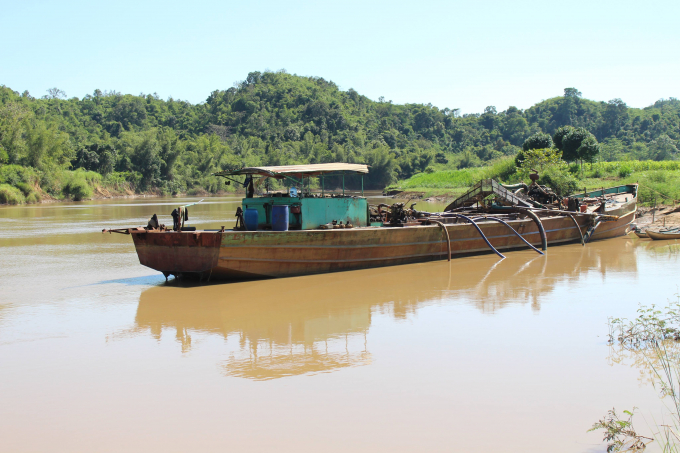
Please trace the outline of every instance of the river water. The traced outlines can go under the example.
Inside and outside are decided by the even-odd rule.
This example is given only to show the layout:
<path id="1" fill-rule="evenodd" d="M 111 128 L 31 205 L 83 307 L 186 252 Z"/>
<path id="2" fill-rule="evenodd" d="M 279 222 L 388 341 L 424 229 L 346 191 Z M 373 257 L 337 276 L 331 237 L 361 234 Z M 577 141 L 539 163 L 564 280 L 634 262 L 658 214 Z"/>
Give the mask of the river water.
<path id="1" fill-rule="evenodd" d="M 130 236 L 100 233 L 103 228 L 144 225 L 153 212 L 164 215 L 160 221 L 171 224 L 169 212 L 186 199 L 146 198 L 0 208 L 0 450 L 10 452 L 147 452 L 226 451 L 279 452 L 414 451 L 605 452 L 600 433 L 585 432 L 610 409 L 641 408 L 636 421 L 639 431 L 648 431 L 666 415 L 657 393 L 632 363 L 619 363 L 606 341 L 608 316 L 634 316 L 639 303 L 663 305 L 678 292 L 680 242 L 653 242 L 626 237 L 591 243 L 551 247 L 544 258 L 529 250 L 508 253 L 505 261 L 488 255 L 419 264 L 274 280 L 210 285 L 178 284 L 139 264 Z M 237 198 L 211 198 L 190 209 L 190 224 L 203 228 L 232 227 Z M 437 210 L 442 207 L 419 203 L 418 208 Z"/>

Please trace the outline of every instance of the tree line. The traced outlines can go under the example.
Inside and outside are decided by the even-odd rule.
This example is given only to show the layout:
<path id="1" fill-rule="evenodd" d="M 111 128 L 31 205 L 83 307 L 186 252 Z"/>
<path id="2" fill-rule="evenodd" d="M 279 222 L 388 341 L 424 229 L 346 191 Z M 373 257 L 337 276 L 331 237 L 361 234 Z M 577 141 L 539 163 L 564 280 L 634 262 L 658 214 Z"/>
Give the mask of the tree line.
<path id="1" fill-rule="evenodd" d="M 540 102 L 524 111 L 513 106 L 500 113 L 491 105 L 480 114 L 460 114 L 460 110 L 421 104 L 398 105 L 381 98 L 375 102 L 352 89 L 340 90 L 336 84 L 319 77 L 304 77 L 281 72 L 253 72 L 229 89 L 212 91 L 205 102 L 197 104 L 150 94 L 133 95 L 97 90 L 83 97 L 69 97 L 56 87 L 40 98 L 0 86 L 0 166 L 0 183 L 9 183 L 7 174 L 30 174 L 46 192 L 64 190 L 60 175 L 67 170 L 84 169 L 114 181 L 127 181 L 136 190 L 156 189 L 170 194 L 200 188 L 213 193 L 225 188 L 212 172 L 244 166 L 339 162 L 367 163 L 372 167 L 366 186 L 379 189 L 398 178 L 406 178 L 435 166 L 463 167 L 476 166 L 501 157 L 517 155 L 525 143 L 553 137 L 561 130 L 560 142 L 551 144 L 563 151 L 564 158 L 587 160 L 588 145 L 600 160 L 637 159 L 669 160 L 677 158 L 680 135 L 680 100 L 664 98 L 643 109 L 631 108 L 618 98 L 605 103 L 584 99 L 575 88 L 566 88 L 563 95 Z"/>

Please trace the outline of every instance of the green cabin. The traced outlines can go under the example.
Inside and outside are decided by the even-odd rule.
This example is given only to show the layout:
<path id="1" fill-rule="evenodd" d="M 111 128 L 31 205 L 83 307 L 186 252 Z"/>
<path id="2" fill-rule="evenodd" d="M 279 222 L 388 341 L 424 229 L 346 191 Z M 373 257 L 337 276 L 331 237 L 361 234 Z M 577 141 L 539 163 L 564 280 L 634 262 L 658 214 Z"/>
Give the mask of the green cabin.
<path id="1" fill-rule="evenodd" d="M 238 170 L 215 173 L 239 184 L 247 185 L 247 196 L 242 201 L 242 209 L 256 209 L 258 214 L 258 229 L 266 230 L 272 228 L 272 207 L 280 205 L 289 206 L 289 230 L 303 230 L 316 229 L 333 221 L 351 224 L 356 227 L 364 227 L 369 225 L 369 212 L 367 199 L 363 195 L 363 175 L 368 173 L 368 166 L 361 164 L 329 163 L 327 164 L 257 167 L 249 167 Z M 284 192 L 267 192 L 261 196 L 254 196 L 255 177 L 259 180 L 270 178 L 291 181 L 293 186 Z M 346 174 L 362 174 L 362 196 L 345 195 L 344 178 Z M 342 176 L 343 186 L 342 194 L 326 193 L 324 187 L 324 178 L 331 176 Z M 321 193 L 312 193 L 305 185 L 305 178 L 308 186 L 311 177 L 319 177 L 321 184 Z M 245 184 L 230 178 L 230 176 L 247 175 Z"/>

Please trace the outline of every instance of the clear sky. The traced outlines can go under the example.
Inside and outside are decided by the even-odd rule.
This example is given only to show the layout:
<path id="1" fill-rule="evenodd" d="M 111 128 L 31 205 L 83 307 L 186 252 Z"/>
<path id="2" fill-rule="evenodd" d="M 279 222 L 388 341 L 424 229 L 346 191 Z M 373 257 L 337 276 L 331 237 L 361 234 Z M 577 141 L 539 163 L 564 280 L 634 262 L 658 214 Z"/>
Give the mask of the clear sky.
<path id="1" fill-rule="evenodd" d="M 510 104 L 524 109 L 543 99 L 561 95 L 564 87 L 577 87 L 585 98 L 603 101 L 621 97 L 629 106 L 644 107 L 661 98 L 680 97 L 680 1 L 576 0 L 568 2 L 532 1 L 352 1 L 162 1 L 0 0 L 0 84 L 39 97 L 52 87 L 63 89 L 69 97 L 81 97 L 97 89 L 136 94 L 157 92 L 162 98 L 173 97 L 196 103 L 204 101 L 213 89 L 227 89 L 253 71 L 286 69 L 291 74 L 320 76 L 333 81 L 343 90 L 354 89 L 374 100 L 381 96 L 396 103 L 431 103 L 439 107 L 460 108 L 463 113 L 481 112 L 488 104 L 504 111 Z"/>

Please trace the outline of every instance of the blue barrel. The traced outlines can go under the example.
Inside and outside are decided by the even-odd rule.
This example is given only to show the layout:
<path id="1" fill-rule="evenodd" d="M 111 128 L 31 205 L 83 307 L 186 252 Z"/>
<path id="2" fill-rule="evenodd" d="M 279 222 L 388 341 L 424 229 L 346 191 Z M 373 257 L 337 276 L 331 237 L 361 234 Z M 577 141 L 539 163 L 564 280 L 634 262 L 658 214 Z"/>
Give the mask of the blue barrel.
<path id="1" fill-rule="evenodd" d="M 289 221 L 289 205 L 276 205 L 272 207 L 272 231 L 288 231 Z"/>
<path id="2" fill-rule="evenodd" d="M 258 226 L 258 212 L 256 209 L 246 208 L 244 215 L 244 220 L 247 231 L 256 231 Z"/>

